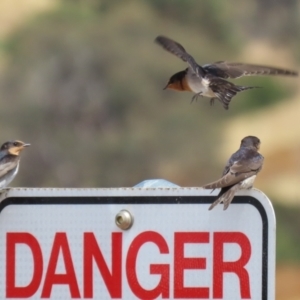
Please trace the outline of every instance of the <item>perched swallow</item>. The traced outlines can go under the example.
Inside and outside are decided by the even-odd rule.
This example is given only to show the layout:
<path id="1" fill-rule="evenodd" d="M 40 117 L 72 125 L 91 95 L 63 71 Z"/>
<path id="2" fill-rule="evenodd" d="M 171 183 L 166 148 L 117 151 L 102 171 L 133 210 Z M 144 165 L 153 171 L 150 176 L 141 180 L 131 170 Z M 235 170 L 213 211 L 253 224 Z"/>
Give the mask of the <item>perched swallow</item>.
<path id="1" fill-rule="evenodd" d="M 30 144 L 26 144 L 21 141 L 16 140 L 14 141 L 10 141 L 6 142 L 1 146 L 0 151 L 0 189 L 4 188 L 13 180 L 16 175 L 18 171 L 20 159 L 20 152 L 26 147 L 30 146 Z"/>
<path id="2" fill-rule="evenodd" d="M 255 179 L 258 172 L 262 169 L 264 158 L 258 151 L 260 146 L 260 141 L 257 137 L 253 136 L 248 136 L 242 139 L 241 144 L 239 150 L 232 154 L 228 161 L 222 174 L 222 178 L 216 181 L 206 185 L 202 187 L 206 189 L 211 189 L 222 188 L 216 199 L 209 208 L 209 210 L 213 209 L 217 204 L 223 201 L 224 205 L 224 210 L 226 210 L 231 202 L 234 196 L 236 191 L 240 189 L 248 189 L 252 188 Z"/>
<path id="3" fill-rule="evenodd" d="M 272 67 L 239 63 L 231 63 L 223 61 L 216 62 L 212 64 L 207 64 L 202 66 L 198 65 L 192 56 L 188 54 L 182 45 L 169 38 L 163 36 L 159 36 L 154 40 L 165 49 L 188 63 L 189 67 L 185 70 L 174 74 L 169 80 L 165 88 L 173 89 L 179 91 L 189 91 L 196 94 L 192 97 L 192 102 L 201 96 L 211 98 L 210 104 L 213 105 L 215 99 L 219 100 L 227 111 L 231 99 L 238 93 L 250 89 L 257 88 L 255 87 L 248 87 L 236 85 L 224 79 L 232 78 L 235 79 L 243 76 L 260 75 L 274 75 L 297 76 L 298 72 Z"/>

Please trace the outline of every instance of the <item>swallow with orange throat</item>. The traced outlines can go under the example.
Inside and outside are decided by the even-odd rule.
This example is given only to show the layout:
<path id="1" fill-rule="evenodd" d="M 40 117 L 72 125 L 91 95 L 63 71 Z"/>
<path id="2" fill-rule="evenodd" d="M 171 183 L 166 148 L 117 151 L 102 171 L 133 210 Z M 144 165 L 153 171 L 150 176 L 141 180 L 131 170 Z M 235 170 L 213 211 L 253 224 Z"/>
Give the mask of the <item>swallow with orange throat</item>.
<path id="1" fill-rule="evenodd" d="M 18 172 L 20 160 L 20 153 L 25 149 L 23 148 L 27 147 L 31 145 L 18 140 L 15 140 L 6 142 L 1 146 L 0 151 L 0 190 L 5 189 L 12 180 L 14 179 Z"/>
<path id="2" fill-rule="evenodd" d="M 225 79 L 235 79 L 243 76 L 270 75 L 298 76 L 298 72 L 290 70 L 267 66 L 221 61 L 200 66 L 190 54 L 186 52 L 186 51 L 182 45 L 167 37 L 163 36 L 158 36 L 155 40 L 155 42 L 171 53 L 175 55 L 184 61 L 189 65 L 188 68 L 171 76 L 165 88 L 163 89 L 172 89 L 178 91 L 186 91 L 193 92 L 192 102 L 200 97 L 207 97 L 211 99 L 209 104 L 213 105 L 215 100 L 220 101 L 225 109 L 228 110 L 231 99 L 239 92 L 255 88 L 254 86 L 239 86 Z"/>

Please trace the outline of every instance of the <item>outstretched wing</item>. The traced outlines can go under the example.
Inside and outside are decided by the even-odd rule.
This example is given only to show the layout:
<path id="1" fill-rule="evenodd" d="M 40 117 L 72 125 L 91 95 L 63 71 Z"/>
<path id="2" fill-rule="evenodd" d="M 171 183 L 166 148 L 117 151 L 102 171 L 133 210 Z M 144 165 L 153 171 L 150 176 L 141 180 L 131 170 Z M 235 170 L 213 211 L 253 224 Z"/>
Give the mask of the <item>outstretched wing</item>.
<path id="1" fill-rule="evenodd" d="M 191 55 L 187 53 L 183 46 L 180 44 L 171 39 L 164 36 L 158 36 L 155 40 L 155 42 L 163 47 L 164 49 L 180 58 L 184 61 L 188 63 L 191 68 L 197 75 L 202 77 L 205 73 L 201 66 L 199 66 Z"/>
<path id="2" fill-rule="evenodd" d="M 232 63 L 224 61 L 219 61 L 221 62 L 216 62 L 212 64 L 208 64 L 201 67 L 210 74 L 218 77 L 225 78 L 238 78 L 244 76 L 267 75 L 273 75 L 294 76 L 298 76 L 298 72 L 291 70 L 268 66 L 254 65 L 255 64 L 236 63 L 234 62 Z"/>

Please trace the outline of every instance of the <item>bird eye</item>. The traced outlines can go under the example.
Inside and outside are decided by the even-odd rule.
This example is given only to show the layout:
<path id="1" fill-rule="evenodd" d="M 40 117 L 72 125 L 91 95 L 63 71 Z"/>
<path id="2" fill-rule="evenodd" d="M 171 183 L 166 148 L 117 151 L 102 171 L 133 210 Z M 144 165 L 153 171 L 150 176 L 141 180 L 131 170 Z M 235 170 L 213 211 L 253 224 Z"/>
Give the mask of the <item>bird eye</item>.
<path id="1" fill-rule="evenodd" d="M 16 142 L 13 143 L 14 146 L 18 146 L 18 143 Z"/>

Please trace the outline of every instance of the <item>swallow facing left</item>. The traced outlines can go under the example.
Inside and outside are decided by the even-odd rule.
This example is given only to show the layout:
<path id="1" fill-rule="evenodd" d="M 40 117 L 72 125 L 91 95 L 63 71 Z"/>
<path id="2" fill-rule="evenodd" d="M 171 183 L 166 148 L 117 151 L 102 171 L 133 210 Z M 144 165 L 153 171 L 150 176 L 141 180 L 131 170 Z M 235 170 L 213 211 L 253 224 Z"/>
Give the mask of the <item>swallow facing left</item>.
<path id="1" fill-rule="evenodd" d="M 226 210 L 231 202 L 234 196 L 236 191 L 240 189 L 251 189 L 253 185 L 255 179 L 258 172 L 262 169 L 264 158 L 258 151 L 260 146 L 260 141 L 257 137 L 253 136 L 248 136 L 242 139 L 239 150 L 234 153 L 229 159 L 227 163 L 223 172 L 222 178 L 216 181 L 206 185 L 202 188 L 208 189 L 212 189 L 221 188 L 216 200 L 212 204 L 209 208 L 209 210 L 213 209 L 217 204 L 223 201 L 224 205 L 224 210 Z"/>
<path id="2" fill-rule="evenodd" d="M 227 111 L 231 99 L 238 93 L 250 89 L 257 88 L 255 87 L 248 87 L 236 85 L 226 80 L 229 78 L 235 79 L 243 76 L 262 75 L 275 75 L 296 76 L 299 74 L 295 71 L 287 70 L 274 67 L 263 66 L 250 64 L 236 63 L 231 63 L 223 61 L 216 62 L 212 64 L 207 64 L 202 66 L 198 65 L 192 56 L 188 54 L 182 45 L 169 38 L 163 36 L 159 36 L 154 40 L 166 50 L 180 58 L 184 61 L 188 63 L 189 67 L 185 70 L 174 74 L 169 80 L 165 88 L 173 89 L 179 91 L 189 91 L 195 93 L 191 100 L 197 100 L 198 97 L 207 97 L 211 99 L 209 104 L 213 105 L 215 99 L 219 100 Z"/>
<path id="3" fill-rule="evenodd" d="M 21 141 L 16 140 L 14 141 L 10 141 L 6 142 L 1 146 L 0 151 L 0 189 L 4 189 L 14 178 L 16 175 L 18 171 L 20 159 L 20 154 L 22 150 L 26 147 L 30 146 L 30 144 L 25 144 L 25 143 Z"/>

